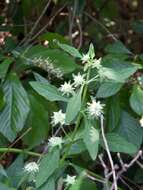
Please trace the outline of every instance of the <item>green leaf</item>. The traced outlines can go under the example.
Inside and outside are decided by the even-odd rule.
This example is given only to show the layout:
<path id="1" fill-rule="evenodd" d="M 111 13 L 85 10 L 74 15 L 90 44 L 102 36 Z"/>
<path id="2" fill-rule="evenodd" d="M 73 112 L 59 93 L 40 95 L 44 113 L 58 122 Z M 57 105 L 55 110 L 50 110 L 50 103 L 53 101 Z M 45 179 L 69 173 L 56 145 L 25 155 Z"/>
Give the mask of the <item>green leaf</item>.
<path id="1" fill-rule="evenodd" d="M 118 69 L 112 68 L 102 67 L 100 70 L 100 74 L 103 78 L 103 76 L 111 80 L 113 80 L 117 81 L 121 83 L 121 82 L 125 82 L 126 79 L 130 77 L 130 76 L 136 72 L 137 68 L 138 67 L 133 66 L 135 67 L 132 66 L 131 67 L 121 68 L 120 70 Z"/>
<path id="2" fill-rule="evenodd" d="M 4 108 L 0 113 L 0 131 L 9 141 L 13 141 L 15 139 L 16 135 L 17 132 L 21 131 L 22 127 L 23 128 L 29 112 L 29 100 L 26 92 L 20 82 L 16 74 L 10 74 L 7 79 L 3 85 L 3 90 L 6 102 L 6 106 Z"/>
<path id="3" fill-rule="evenodd" d="M 28 120 L 26 124 L 27 126 L 33 128 L 29 132 L 23 139 L 24 139 L 24 143 L 30 146 L 31 147 L 38 145 L 48 136 L 49 126 L 49 116 L 48 111 L 44 106 L 42 101 L 38 97 L 31 94 L 29 97 L 31 106 L 30 112 Z"/>
<path id="4" fill-rule="evenodd" d="M 138 148 L 136 149 L 139 149 L 141 144 L 142 144 L 143 136 L 143 130 L 140 126 L 139 122 L 134 118 L 126 112 L 122 112 L 121 116 L 121 120 L 119 125 L 118 134 L 124 138 L 129 142 L 133 144 Z"/>
<path id="5" fill-rule="evenodd" d="M 118 41 L 112 44 L 110 44 L 106 47 L 106 51 L 109 53 L 122 54 L 131 54 L 131 52 L 126 48 L 122 42 Z"/>
<path id="6" fill-rule="evenodd" d="M 91 156 L 92 160 L 95 160 L 97 156 L 98 151 L 99 139 L 99 131 L 92 126 L 89 121 L 85 121 L 85 127 L 83 135 L 83 140 L 88 151 L 90 156 Z"/>
<path id="7" fill-rule="evenodd" d="M 4 94 L 1 88 L 0 89 L 0 112 L 4 107 L 5 103 Z"/>
<path id="8" fill-rule="evenodd" d="M 4 60 L 0 65 L 0 78 L 3 79 L 4 79 L 8 70 L 9 66 L 13 61 L 12 59 L 8 58 Z"/>
<path id="9" fill-rule="evenodd" d="M 0 175 L 5 176 L 3 177 L 8 177 L 6 172 L 2 165 L 0 165 Z"/>
<path id="10" fill-rule="evenodd" d="M 38 188 L 44 184 L 55 171 L 58 168 L 59 164 L 60 154 L 59 149 L 55 148 L 57 149 L 55 149 L 51 152 L 50 152 L 45 155 L 44 156 L 41 161 L 40 164 L 39 172 L 38 173 L 36 177 L 36 187 Z"/>
<path id="11" fill-rule="evenodd" d="M 121 112 L 120 104 L 120 100 L 118 96 L 115 96 L 111 97 L 108 101 L 106 105 L 107 111 L 107 115 L 106 120 L 107 118 L 107 124 L 109 131 L 111 131 L 117 128 L 119 124 L 120 120 Z"/>
<path id="12" fill-rule="evenodd" d="M 62 96 L 62 95 L 56 87 L 48 83 L 38 82 L 30 82 L 30 84 L 35 91 L 39 94 L 45 98 L 50 101 L 64 101 L 66 102 L 67 100 L 68 99 Z"/>
<path id="13" fill-rule="evenodd" d="M 75 69 L 79 67 L 75 62 L 73 58 L 66 53 L 58 49 L 48 49 L 42 46 L 34 46 L 27 52 L 24 55 L 20 54 L 22 55 L 21 58 L 24 62 L 30 65 L 31 64 L 33 65 L 34 62 L 32 61 L 36 58 L 41 58 L 45 60 L 48 59 L 48 60 L 55 68 L 59 68 L 61 72 L 63 72 L 65 74 L 73 72 Z"/>
<path id="14" fill-rule="evenodd" d="M 84 141 L 79 140 L 74 143 L 72 145 L 68 154 L 69 155 L 77 155 L 82 153 L 86 151 L 86 148 L 84 143 L 82 142 Z"/>
<path id="15" fill-rule="evenodd" d="M 143 91 L 139 86 L 135 86 L 133 89 L 130 99 L 130 104 L 132 108 L 137 114 L 142 115 L 143 115 Z"/>
<path id="16" fill-rule="evenodd" d="M 51 177 L 46 181 L 48 182 L 44 182 L 46 183 L 39 188 L 37 189 L 40 190 L 55 190 L 55 180 Z"/>
<path id="17" fill-rule="evenodd" d="M 110 133 L 106 134 L 106 137 L 110 151 L 113 152 L 120 152 L 129 154 L 133 154 L 137 152 L 137 147 L 133 144 L 129 142 L 118 134 L 114 133 Z M 102 139 L 101 143 L 103 146 L 104 148 L 104 143 Z"/>
<path id="18" fill-rule="evenodd" d="M 70 99 L 67 106 L 66 113 L 66 120 L 65 120 L 67 124 L 71 123 L 76 117 L 78 114 L 81 108 L 81 101 L 82 89 L 84 88 L 80 87 L 82 88 L 77 92 L 79 93 L 74 94 L 72 98 L 70 98 Z"/>
<path id="19" fill-rule="evenodd" d="M 23 176 L 23 172 L 22 172 L 24 165 L 24 160 L 23 155 L 19 155 L 21 156 L 18 156 L 12 164 L 8 167 L 7 172 L 11 186 L 15 187 L 15 189 L 18 185 L 20 180 Z"/>
<path id="20" fill-rule="evenodd" d="M 33 72 L 34 76 L 36 81 L 41 82 L 45 83 L 43 82 L 48 83 L 50 82 L 45 78 L 39 74 L 35 72 Z"/>
<path id="21" fill-rule="evenodd" d="M 104 98 L 109 97 L 117 93 L 121 88 L 123 84 L 122 83 L 118 83 L 113 81 L 109 82 L 111 81 L 102 83 L 97 92 L 96 97 L 100 98 Z"/>
<path id="22" fill-rule="evenodd" d="M 41 40 L 48 40 L 48 46 L 51 48 L 58 48 L 59 47 L 57 43 L 55 43 L 55 40 L 60 42 L 61 43 L 67 44 L 68 42 L 64 37 L 57 33 L 47 32 L 45 33 L 38 38 Z"/>
<path id="23" fill-rule="evenodd" d="M 75 48 L 66 44 L 63 44 L 59 42 L 57 42 L 58 46 L 62 49 L 68 53 L 72 56 L 74 57 L 81 58 L 82 56 L 79 51 Z"/>

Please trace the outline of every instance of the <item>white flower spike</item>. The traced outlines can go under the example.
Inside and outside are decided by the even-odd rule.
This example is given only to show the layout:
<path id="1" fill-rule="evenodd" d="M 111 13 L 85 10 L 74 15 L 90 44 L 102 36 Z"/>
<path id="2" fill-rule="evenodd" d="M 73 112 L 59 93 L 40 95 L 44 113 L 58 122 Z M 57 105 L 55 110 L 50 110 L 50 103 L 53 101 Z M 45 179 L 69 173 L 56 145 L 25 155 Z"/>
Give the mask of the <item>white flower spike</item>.
<path id="1" fill-rule="evenodd" d="M 61 110 L 57 111 L 59 112 L 53 112 L 53 116 L 52 117 L 51 116 L 52 120 L 51 122 L 53 126 L 56 126 L 57 124 L 64 125 L 65 124 L 65 120 L 66 114 L 61 112 L 63 111 Z"/>
<path id="2" fill-rule="evenodd" d="M 30 174 L 34 174 L 38 172 L 39 170 L 39 165 L 35 162 L 31 162 L 27 163 L 24 167 L 24 171 Z"/>
<path id="3" fill-rule="evenodd" d="M 139 121 L 141 126 L 142 128 L 143 126 L 143 115 Z"/>
<path id="4" fill-rule="evenodd" d="M 62 147 L 62 145 L 63 141 L 61 137 L 51 137 L 49 140 L 49 145 L 52 149 L 53 148 L 57 146 L 60 148 Z"/>
<path id="5" fill-rule="evenodd" d="M 77 87 L 85 83 L 85 78 L 84 80 L 85 75 L 82 75 L 79 73 L 76 75 L 73 74 L 74 86 Z"/>
<path id="6" fill-rule="evenodd" d="M 103 108 L 105 105 L 100 103 L 100 101 L 96 101 L 94 98 L 91 103 L 87 103 L 88 107 L 87 110 L 88 108 L 88 112 L 91 117 L 95 117 L 96 118 L 100 117 L 103 113 Z"/>
<path id="7" fill-rule="evenodd" d="M 70 80 L 69 82 L 66 82 L 62 85 L 61 86 L 59 89 L 63 94 L 64 95 L 70 96 L 68 95 L 73 94 L 74 90 L 74 88 L 73 88 L 71 83 L 70 85 Z"/>
<path id="8" fill-rule="evenodd" d="M 76 180 L 76 176 L 73 176 L 67 175 L 66 179 L 64 179 L 64 181 L 66 184 L 66 186 L 73 185 L 74 184 Z"/>

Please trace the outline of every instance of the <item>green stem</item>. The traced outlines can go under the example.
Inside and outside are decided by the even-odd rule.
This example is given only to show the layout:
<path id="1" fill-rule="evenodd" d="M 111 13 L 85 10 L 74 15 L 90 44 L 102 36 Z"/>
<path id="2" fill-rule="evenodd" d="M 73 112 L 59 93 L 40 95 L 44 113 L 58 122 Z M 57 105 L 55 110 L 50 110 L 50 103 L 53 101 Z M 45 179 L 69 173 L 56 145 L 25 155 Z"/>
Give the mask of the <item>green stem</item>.
<path id="1" fill-rule="evenodd" d="M 0 153 L 6 152 L 6 153 L 10 152 L 15 153 L 22 153 L 27 154 L 33 156 L 40 157 L 41 155 L 41 154 L 30 151 L 24 150 L 25 149 L 11 148 L 0 148 Z"/>
<path id="2" fill-rule="evenodd" d="M 61 159 L 60 163 L 62 166 L 70 150 L 73 143 L 74 139 L 76 135 L 76 133 L 80 124 L 81 118 L 82 118 L 82 114 L 80 112 L 77 119 L 77 122 L 71 138 L 71 142 L 69 143 L 65 152 L 62 158 Z M 88 87 L 86 83 L 83 91 L 82 106 L 83 106 L 86 96 Z M 86 82 L 89 80 L 90 74 L 90 68 L 89 68 L 87 73 Z"/>

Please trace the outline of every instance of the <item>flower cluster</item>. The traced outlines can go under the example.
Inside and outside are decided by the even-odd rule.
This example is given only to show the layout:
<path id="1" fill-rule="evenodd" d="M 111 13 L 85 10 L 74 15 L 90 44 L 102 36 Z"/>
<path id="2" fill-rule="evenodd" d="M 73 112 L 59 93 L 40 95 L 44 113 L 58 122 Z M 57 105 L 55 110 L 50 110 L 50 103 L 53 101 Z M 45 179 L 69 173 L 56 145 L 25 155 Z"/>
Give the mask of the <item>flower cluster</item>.
<path id="1" fill-rule="evenodd" d="M 31 162 L 27 163 L 24 167 L 24 171 L 28 173 L 29 174 L 34 174 L 38 172 L 39 170 L 39 165 L 35 162 Z"/>
<path id="2" fill-rule="evenodd" d="M 49 147 L 53 148 L 57 146 L 60 148 L 62 147 L 63 140 L 62 137 L 51 137 L 49 140 L 49 144 L 48 142 Z"/>
<path id="3" fill-rule="evenodd" d="M 73 74 L 73 83 L 70 82 L 72 81 L 64 82 L 64 85 L 63 83 L 59 89 L 63 94 L 64 95 L 70 96 L 69 95 L 74 93 L 75 88 L 79 87 L 85 83 L 85 78 L 84 80 L 85 75 L 84 74 L 82 75 L 79 73 L 76 75 Z"/>
<path id="4" fill-rule="evenodd" d="M 33 64 L 47 71 L 49 75 L 52 75 L 57 77 L 58 78 L 62 78 L 63 76 L 63 75 L 62 71 L 58 68 L 55 67 L 53 63 L 50 59 L 51 58 L 45 58 L 47 59 L 40 57 L 35 57 L 32 62 Z"/>
<path id="5" fill-rule="evenodd" d="M 51 124 L 54 126 L 58 125 L 56 124 L 64 125 L 65 123 L 65 115 L 66 117 L 65 113 L 62 112 L 62 110 L 57 111 L 59 112 L 53 112 L 53 114 Z"/>
<path id="6" fill-rule="evenodd" d="M 92 118 L 97 118 L 101 116 L 103 113 L 103 109 L 105 105 L 100 103 L 100 101 L 97 101 L 94 99 L 93 98 L 91 103 L 87 103 L 88 107 L 87 109 L 88 111 L 89 116 L 94 117 Z"/>
<path id="7" fill-rule="evenodd" d="M 74 184 L 76 180 L 76 176 L 72 176 L 68 175 L 67 176 L 64 180 L 64 181 L 66 184 L 66 186 L 73 185 Z"/>

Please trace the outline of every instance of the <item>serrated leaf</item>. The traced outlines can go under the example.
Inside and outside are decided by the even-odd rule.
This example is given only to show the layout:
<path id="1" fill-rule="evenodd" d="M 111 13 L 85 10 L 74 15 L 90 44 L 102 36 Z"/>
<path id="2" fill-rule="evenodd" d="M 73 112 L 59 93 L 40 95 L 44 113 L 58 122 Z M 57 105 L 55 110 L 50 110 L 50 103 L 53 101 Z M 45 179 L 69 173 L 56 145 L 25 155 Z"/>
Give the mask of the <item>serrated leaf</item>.
<path id="1" fill-rule="evenodd" d="M 143 115 L 143 91 L 139 86 L 135 86 L 133 89 L 130 99 L 130 104 L 132 108 L 137 114 L 142 115 Z"/>
<path id="2" fill-rule="evenodd" d="M 81 100 L 82 88 L 77 92 L 79 93 L 74 94 L 72 98 L 69 100 L 66 111 L 66 123 L 68 124 L 72 122 L 76 117 L 77 116 L 79 111 L 80 111 L 81 107 Z"/>
<path id="3" fill-rule="evenodd" d="M 62 95 L 56 87 L 48 83 L 38 82 L 30 82 L 30 84 L 35 91 L 39 94 L 45 98 L 50 101 L 62 101 L 66 102 L 67 100 L 68 99 L 62 96 Z"/>
<path id="4" fill-rule="evenodd" d="M 2 87 L 3 89 L 4 94 L 6 102 L 6 106 L 4 108 L 0 113 L 0 131 L 9 141 L 13 141 L 15 139 L 16 135 L 17 132 L 21 131 L 22 127 L 23 128 L 29 112 L 29 100 L 26 92 L 20 82 L 16 74 L 10 74 L 5 82 Z"/>
<path id="5" fill-rule="evenodd" d="M 46 110 L 44 106 L 42 101 L 38 97 L 31 94 L 29 97 L 31 107 L 28 119 L 27 118 L 26 126 L 33 128 L 29 131 L 29 132 L 23 139 L 25 144 L 30 146 L 31 147 L 38 145 L 43 142 L 44 139 L 48 136 L 49 126 L 49 117 L 48 110 Z"/>
<path id="6" fill-rule="evenodd" d="M 55 148 L 57 149 L 55 149 L 51 152 L 50 152 L 45 155 L 44 156 L 41 161 L 40 164 L 39 171 L 36 177 L 36 187 L 38 188 L 44 184 L 55 171 L 58 168 L 59 164 L 60 154 L 59 149 Z"/>
<path id="7" fill-rule="evenodd" d="M 129 142 L 121 136 L 119 134 L 115 133 L 110 133 L 106 134 L 106 137 L 110 151 L 113 152 L 120 152 L 129 154 L 133 154 L 137 152 L 138 149 L 137 148 L 135 145 Z M 103 146 L 104 148 L 104 143 L 102 139 L 101 143 Z"/>
<path id="8" fill-rule="evenodd" d="M 117 130 L 118 134 L 124 138 L 129 142 L 133 144 L 139 149 L 143 139 L 143 130 L 140 126 L 139 122 L 134 118 L 126 112 L 122 112 L 121 116 L 121 120 L 119 125 L 119 129 Z"/>
<path id="9" fill-rule="evenodd" d="M 59 42 L 57 42 L 58 46 L 65 51 L 74 57 L 81 58 L 82 56 L 79 51 L 75 48 L 66 44 L 63 44 Z"/>
<path id="10" fill-rule="evenodd" d="M 91 156 L 92 160 L 95 160 L 97 156 L 98 151 L 99 139 L 99 131 L 92 126 L 89 121 L 85 121 L 85 127 L 83 135 L 83 140 L 88 151 L 90 156 Z"/>
<path id="11" fill-rule="evenodd" d="M 123 84 L 122 83 L 114 82 L 109 82 L 111 81 L 102 83 L 97 92 L 96 97 L 100 98 L 104 98 L 109 97 L 117 93 L 121 88 Z"/>

